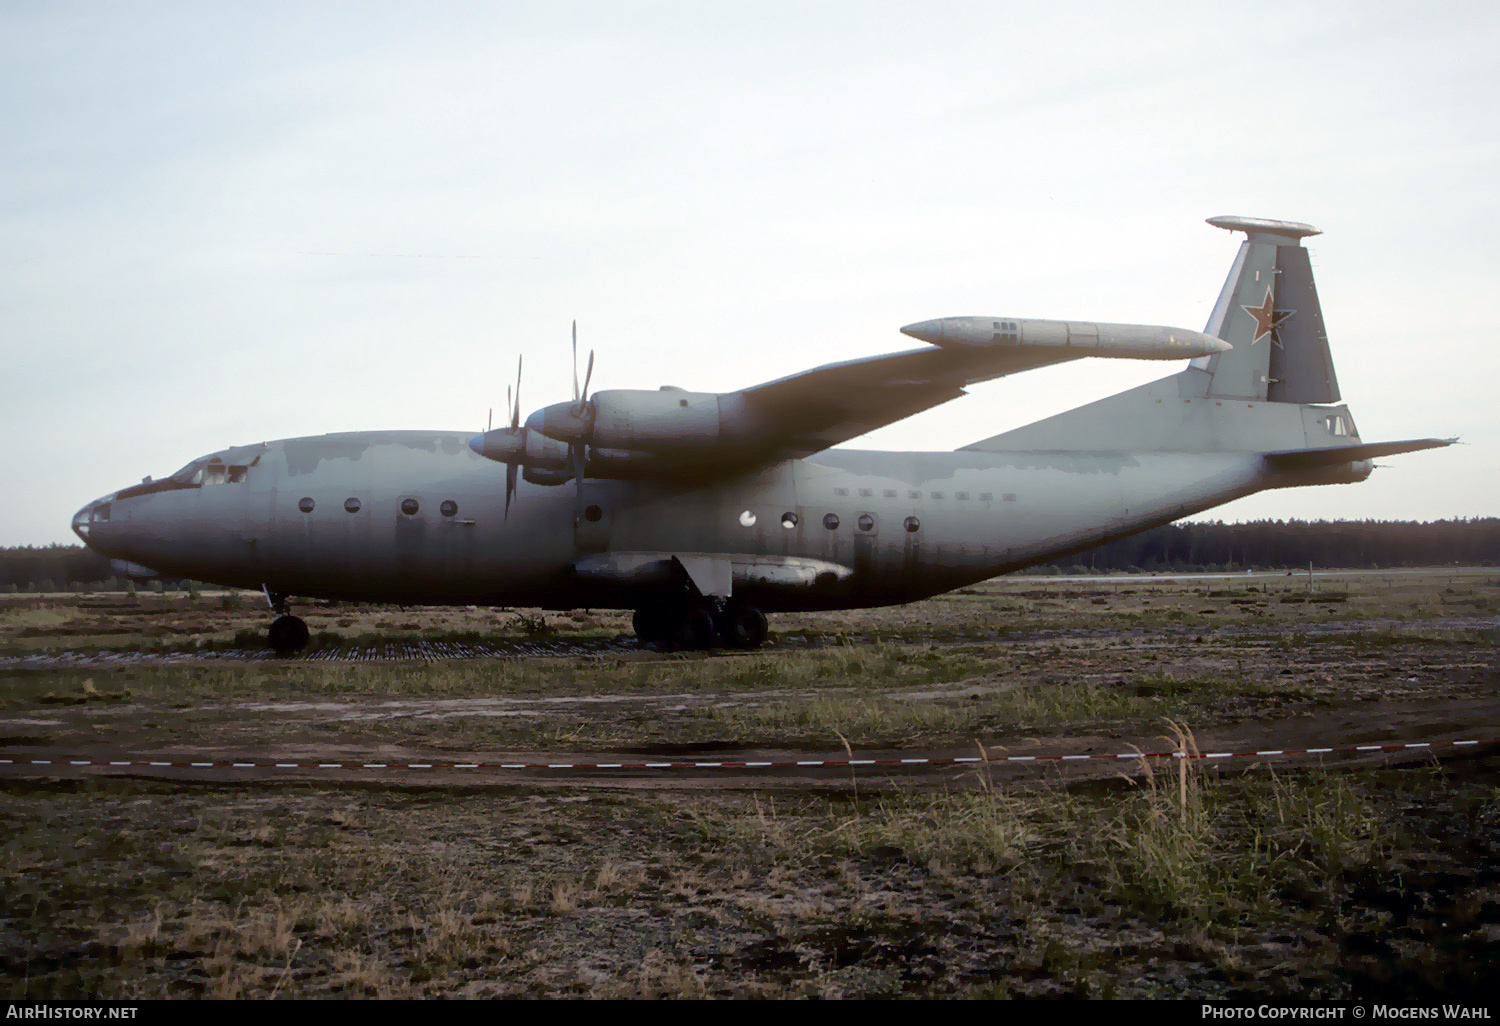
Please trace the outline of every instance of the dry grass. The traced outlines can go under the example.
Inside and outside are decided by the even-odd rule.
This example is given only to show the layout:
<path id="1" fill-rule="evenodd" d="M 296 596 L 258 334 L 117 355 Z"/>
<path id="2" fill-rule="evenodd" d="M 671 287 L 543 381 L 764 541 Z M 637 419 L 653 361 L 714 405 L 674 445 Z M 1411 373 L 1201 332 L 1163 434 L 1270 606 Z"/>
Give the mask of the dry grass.
<path id="1" fill-rule="evenodd" d="M 1479 755 L 1435 769 L 1316 770 L 1292 762 L 1235 775 L 1189 760 L 1125 767 L 1129 779 L 1014 783 L 993 765 L 944 789 L 838 775 L 820 783 L 766 780 L 765 791 L 572 788 L 552 782 L 455 787 L 170 784 L 128 779 L 8 781 L 0 793 L 0 980 L 9 999 L 187 997 L 634 997 L 1149 996 L 1231 998 L 1459 1000 L 1488 993 L 1500 928 L 1500 766 Z M 1353 584 L 1343 603 L 1284 603 L 1285 589 L 1103 582 L 1062 586 L 1034 580 L 1004 582 L 901 611 L 801 618 L 823 647 L 706 658 L 642 656 L 364 666 L 310 663 L 12 671 L 0 676 L 12 743 L 190 749 L 491 751 L 509 746 L 615 744 L 622 750 L 760 744 L 827 752 L 884 744 L 1032 746 L 1094 729 L 1107 739 L 1130 727 L 1191 752 L 1190 724 L 1241 723 L 1490 694 L 1498 662 L 1489 628 L 1408 620 L 1340 634 L 1312 632 L 1313 618 L 1414 614 L 1419 607 L 1468 617 L 1497 591 L 1488 578 L 1437 591 Z M 418 615 L 329 608 L 326 617 L 393 619 L 382 631 L 427 630 Z M 998 633 L 1028 616 L 1036 630 L 1077 622 L 1074 633 L 1007 641 Z M 1191 616 L 1258 625 L 1238 632 L 1197 632 Z M 122 700 L 46 703 L 41 696 L 89 693 L 130 693 Z M 610 626 L 548 616 L 563 635 Z M 255 615 L 205 609 L 202 625 Z"/>

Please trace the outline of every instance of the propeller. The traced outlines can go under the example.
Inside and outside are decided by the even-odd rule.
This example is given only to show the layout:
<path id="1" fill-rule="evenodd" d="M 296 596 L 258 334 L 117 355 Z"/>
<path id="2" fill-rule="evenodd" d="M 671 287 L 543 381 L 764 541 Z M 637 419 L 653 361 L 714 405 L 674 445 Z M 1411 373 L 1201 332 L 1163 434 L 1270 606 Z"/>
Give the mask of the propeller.
<path id="1" fill-rule="evenodd" d="M 594 364 L 595 351 L 590 349 L 584 381 L 581 393 L 579 387 L 577 371 L 577 325 L 574 319 L 572 326 L 573 388 L 574 407 L 573 412 L 576 417 L 583 417 L 587 406 L 587 395 Z"/>
<path id="2" fill-rule="evenodd" d="M 519 431 L 520 387 L 523 357 L 518 354 L 518 366 L 513 403 L 511 388 L 507 385 L 507 402 L 512 410 L 510 430 L 513 436 Z M 520 463 L 508 462 L 506 469 L 506 485 L 504 514 L 507 521 L 510 504 L 516 491 Z"/>
<path id="3" fill-rule="evenodd" d="M 594 364 L 594 350 L 590 350 L 583 386 L 580 392 L 577 371 L 577 324 L 575 319 L 572 324 L 573 390 L 574 405 L 572 412 L 576 418 L 583 419 L 588 408 L 587 395 Z M 585 442 L 580 440 L 571 444 L 569 452 L 569 468 L 575 479 L 576 490 L 574 523 L 577 527 L 583 520 L 583 494 L 586 458 Z"/>

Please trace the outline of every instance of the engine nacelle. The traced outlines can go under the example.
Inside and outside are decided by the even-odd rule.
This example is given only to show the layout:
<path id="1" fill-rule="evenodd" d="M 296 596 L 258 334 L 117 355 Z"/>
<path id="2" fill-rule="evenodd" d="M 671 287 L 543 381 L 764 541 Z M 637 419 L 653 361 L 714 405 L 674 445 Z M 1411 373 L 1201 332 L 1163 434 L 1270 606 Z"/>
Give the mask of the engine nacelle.
<path id="1" fill-rule="evenodd" d="M 592 401 L 594 412 L 591 444 L 599 449 L 662 451 L 709 448 L 724 442 L 721 396 L 715 393 L 687 392 L 673 389 L 656 391 L 622 390 L 600 391 Z"/>
<path id="2" fill-rule="evenodd" d="M 560 403 L 535 411 L 526 422 L 530 436 L 551 438 L 562 445 L 584 443 L 595 453 L 605 453 L 602 463 L 637 463 L 645 456 L 670 457 L 674 454 L 702 454 L 714 448 L 742 448 L 754 444 L 768 426 L 740 393 L 720 394 L 666 388 L 656 391 L 622 389 L 601 391 L 585 404 Z"/>

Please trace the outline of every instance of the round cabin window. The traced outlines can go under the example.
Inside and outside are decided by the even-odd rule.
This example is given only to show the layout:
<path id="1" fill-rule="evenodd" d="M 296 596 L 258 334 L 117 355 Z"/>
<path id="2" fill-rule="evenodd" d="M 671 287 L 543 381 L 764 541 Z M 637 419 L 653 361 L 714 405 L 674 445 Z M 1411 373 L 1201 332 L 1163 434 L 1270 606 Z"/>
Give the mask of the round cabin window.
<path id="1" fill-rule="evenodd" d="M 401 501 L 400 508 L 402 513 L 409 516 L 413 516 L 417 514 L 419 510 L 419 504 L 417 500 L 413 498 L 406 498 Z"/>
<path id="2" fill-rule="evenodd" d="M 798 518 L 795 512 L 789 512 L 783 514 L 781 521 L 781 525 L 787 529 L 792 529 L 796 527 L 798 523 Z"/>
<path id="3" fill-rule="evenodd" d="M 831 530 L 836 530 L 839 526 L 840 521 L 837 515 L 833 513 L 827 513 L 823 519 L 823 524 L 826 529 Z"/>
<path id="4" fill-rule="evenodd" d="M 858 519 L 857 524 L 860 531 L 865 532 L 873 531 L 876 522 L 871 514 L 861 514 Z"/>
<path id="5" fill-rule="evenodd" d="M 753 527 L 757 520 L 756 515 L 751 510 L 745 510 L 739 516 L 739 523 L 745 527 Z"/>
<path id="6" fill-rule="evenodd" d="M 450 499 L 442 502 L 440 506 L 440 512 L 443 517 L 452 517 L 456 515 L 459 510 L 455 501 Z"/>
<path id="7" fill-rule="evenodd" d="M 301 512 L 305 513 L 309 513 L 313 511 L 315 506 L 314 500 L 310 497 L 304 497 L 299 500 L 298 507 Z"/>
<path id="8" fill-rule="evenodd" d="M 355 497 L 349 497 L 344 504 L 344 508 L 347 513 L 357 513 L 361 508 L 361 501 Z"/>
<path id="9" fill-rule="evenodd" d="M 597 505 L 590 505 L 584 509 L 584 519 L 591 523 L 596 523 L 600 521 L 604 515 L 601 507 Z"/>
<path id="10" fill-rule="evenodd" d="M 913 516 L 908 516 L 904 521 L 905 530 L 910 533 L 914 533 L 920 529 L 920 523 L 917 517 Z"/>

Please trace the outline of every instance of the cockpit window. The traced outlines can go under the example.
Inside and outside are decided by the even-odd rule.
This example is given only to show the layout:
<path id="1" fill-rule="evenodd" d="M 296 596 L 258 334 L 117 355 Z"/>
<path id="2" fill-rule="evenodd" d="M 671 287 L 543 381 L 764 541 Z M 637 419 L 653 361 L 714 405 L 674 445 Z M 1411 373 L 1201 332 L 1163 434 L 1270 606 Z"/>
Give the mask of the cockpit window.
<path id="1" fill-rule="evenodd" d="M 1324 422 L 1327 426 L 1330 434 L 1341 437 L 1353 436 L 1355 432 L 1352 418 L 1345 412 L 1325 418 Z"/>
<path id="2" fill-rule="evenodd" d="M 155 481 L 150 481 L 122 490 L 116 498 L 122 499 L 164 491 L 197 488 L 207 485 L 232 484 L 247 481 L 249 469 L 259 462 L 260 453 L 256 451 L 251 459 L 245 460 L 251 453 L 242 448 L 234 450 L 227 450 L 226 454 L 203 457 L 190 463 L 169 477 Z M 232 463 L 226 462 L 225 455 L 239 458 L 241 462 Z"/>
<path id="3" fill-rule="evenodd" d="M 220 465 L 210 464 L 200 469 L 201 485 L 233 484 L 245 481 L 248 475 L 248 466 Z"/>

